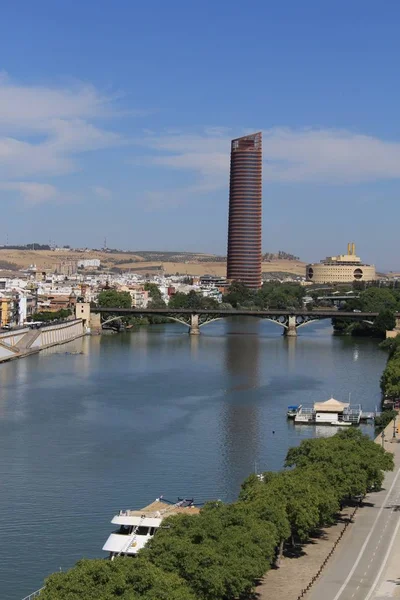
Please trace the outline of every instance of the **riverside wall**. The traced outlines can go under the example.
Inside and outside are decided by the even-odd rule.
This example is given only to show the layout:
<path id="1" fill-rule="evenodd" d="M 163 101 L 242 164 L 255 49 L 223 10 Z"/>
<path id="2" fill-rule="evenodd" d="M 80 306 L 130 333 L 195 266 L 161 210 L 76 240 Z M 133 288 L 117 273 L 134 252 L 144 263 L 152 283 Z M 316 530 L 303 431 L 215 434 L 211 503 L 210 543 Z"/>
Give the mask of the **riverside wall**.
<path id="1" fill-rule="evenodd" d="M 73 340 L 86 335 L 86 328 L 82 319 L 74 319 L 60 323 L 44 326 L 38 329 L 32 329 L 28 327 L 24 327 L 14 330 L 0 333 L 0 363 L 6 361 L 24 357 L 50 347 L 66 343 Z"/>

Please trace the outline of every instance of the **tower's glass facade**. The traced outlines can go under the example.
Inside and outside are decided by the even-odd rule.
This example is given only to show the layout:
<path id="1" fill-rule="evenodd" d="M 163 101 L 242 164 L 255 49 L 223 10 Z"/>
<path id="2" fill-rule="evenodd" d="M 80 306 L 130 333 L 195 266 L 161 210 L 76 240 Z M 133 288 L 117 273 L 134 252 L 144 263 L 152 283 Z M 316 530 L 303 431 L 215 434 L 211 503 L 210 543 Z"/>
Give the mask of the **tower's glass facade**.
<path id="1" fill-rule="evenodd" d="M 251 288 L 259 288 L 261 284 L 262 230 L 262 134 L 261 132 L 232 140 L 231 149 L 228 242 L 227 275 L 228 280 L 240 280 L 247 286 Z"/>

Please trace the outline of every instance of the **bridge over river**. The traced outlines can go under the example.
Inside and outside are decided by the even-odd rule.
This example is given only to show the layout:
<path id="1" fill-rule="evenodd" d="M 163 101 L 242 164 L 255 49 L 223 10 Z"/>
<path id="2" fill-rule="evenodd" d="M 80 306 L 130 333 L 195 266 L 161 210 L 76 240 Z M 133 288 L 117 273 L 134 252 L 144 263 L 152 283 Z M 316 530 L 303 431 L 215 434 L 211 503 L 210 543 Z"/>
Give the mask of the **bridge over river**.
<path id="1" fill-rule="evenodd" d="M 305 310 L 284 310 L 274 309 L 258 311 L 246 310 L 224 310 L 152 308 L 109 308 L 90 307 L 90 313 L 91 326 L 99 327 L 118 319 L 123 315 L 146 316 L 159 316 L 169 319 L 187 326 L 191 335 L 199 335 L 201 327 L 209 323 L 225 318 L 243 316 L 269 320 L 284 328 L 284 334 L 288 336 L 296 336 L 298 328 L 319 320 L 337 318 L 368 323 L 372 325 L 379 312 L 356 312 L 338 311 L 326 309 L 309 311 Z M 396 327 L 400 328 L 400 313 L 396 313 Z M 101 315 L 107 315 L 105 319 L 101 323 Z"/>

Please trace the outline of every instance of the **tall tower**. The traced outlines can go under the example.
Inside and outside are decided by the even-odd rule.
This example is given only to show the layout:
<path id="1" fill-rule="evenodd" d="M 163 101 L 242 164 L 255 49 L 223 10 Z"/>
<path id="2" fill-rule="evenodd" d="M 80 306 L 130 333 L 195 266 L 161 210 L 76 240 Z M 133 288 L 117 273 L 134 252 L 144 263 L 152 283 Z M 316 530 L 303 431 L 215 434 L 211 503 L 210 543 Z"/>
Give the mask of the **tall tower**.
<path id="1" fill-rule="evenodd" d="M 227 279 L 241 281 L 250 288 L 259 288 L 261 283 L 262 233 L 262 134 L 261 132 L 232 140 L 231 145 L 230 187 L 229 200 L 228 251 L 227 262 Z"/>

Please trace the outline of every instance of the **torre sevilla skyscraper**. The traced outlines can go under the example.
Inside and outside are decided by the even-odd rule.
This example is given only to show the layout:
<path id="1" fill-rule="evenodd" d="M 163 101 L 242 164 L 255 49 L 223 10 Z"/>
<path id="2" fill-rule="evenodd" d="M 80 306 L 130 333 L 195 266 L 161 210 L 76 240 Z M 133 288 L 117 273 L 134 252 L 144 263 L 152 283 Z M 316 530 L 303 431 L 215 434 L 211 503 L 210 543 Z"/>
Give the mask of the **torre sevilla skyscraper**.
<path id="1" fill-rule="evenodd" d="M 262 133 L 260 132 L 232 140 L 231 145 L 229 208 L 227 274 L 227 280 L 241 280 L 247 287 L 258 289 L 261 285 L 262 233 Z"/>

